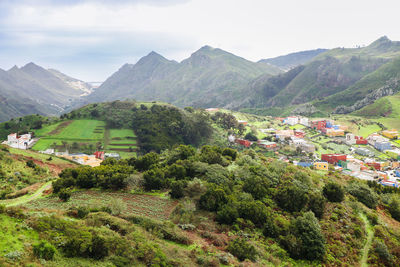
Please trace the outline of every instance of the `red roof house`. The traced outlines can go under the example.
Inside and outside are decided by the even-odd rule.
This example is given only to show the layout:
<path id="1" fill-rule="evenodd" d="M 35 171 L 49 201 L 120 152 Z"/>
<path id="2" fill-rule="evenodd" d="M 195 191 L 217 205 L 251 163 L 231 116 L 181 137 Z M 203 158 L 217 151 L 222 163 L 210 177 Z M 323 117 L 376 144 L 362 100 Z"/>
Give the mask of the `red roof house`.
<path id="1" fill-rule="evenodd" d="M 243 139 L 236 139 L 235 141 L 239 144 L 240 144 L 246 147 L 250 147 L 252 143 L 251 141 Z"/>
<path id="2" fill-rule="evenodd" d="M 339 161 L 344 161 L 344 163 L 347 159 L 347 155 L 341 154 L 322 154 L 321 156 L 321 160 L 324 161 L 325 161 L 331 164 L 338 164 Z"/>
<path id="3" fill-rule="evenodd" d="M 104 151 L 98 151 L 94 152 L 95 157 L 98 159 L 104 160 L 104 153 L 105 155 Z"/>
<path id="4" fill-rule="evenodd" d="M 321 120 L 319 121 L 312 121 L 311 124 L 311 128 L 319 130 L 321 130 L 325 128 L 326 128 L 326 120 Z"/>

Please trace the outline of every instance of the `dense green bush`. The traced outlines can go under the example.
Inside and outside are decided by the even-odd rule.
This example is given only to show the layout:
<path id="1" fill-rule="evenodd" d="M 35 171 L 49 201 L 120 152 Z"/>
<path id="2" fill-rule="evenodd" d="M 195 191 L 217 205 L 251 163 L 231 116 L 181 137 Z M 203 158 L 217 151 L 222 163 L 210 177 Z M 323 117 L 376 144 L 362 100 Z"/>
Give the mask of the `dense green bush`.
<path id="1" fill-rule="evenodd" d="M 212 187 L 208 189 L 206 193 L 202 195 L 199 201 L 200 208 L 210 211 L 218 211 L 222 206 L 226 204 L 228 200 L 227 195 L 223 189 L 219 187 Z"/>
<path id="2" fill-rule="evenodd" d="M 311 260 L 321 260 L 325 253 L 325 239 L 322 233 L 319 223 L 317 219 L 312 212 L 306 212 L 303 216 L 299 216 L 292 222 L 291 227 L 291 235 L 288 235 L 287 239 L 285 240 L 285 244 L 288 250 L 292 257 L 297 258 L 301 258 Z"/>
<path id="3" fill-rule="evenodd" d="M 309 198 L 307 193 L 308 189 L 304 185 L 297 181 L 293 181 L 291 184 L 285 185 L 280 188 L 279 189 L 276 197 L 278 205 L 283 209 L 292 212 L 301 211 L 305 207 L 307 203 Z"/>
<path id="4" fill-rule="evenodd" d="M 314 213 L 317 218 L 322 218 L 325 208 L 325 199 L 320 192 L 314 192 L 309 194 L 309 198 L 308 205 L 309 209 Z"/>
<path id="5" fill-rule="evenodd" d="M 60 190 L 58 194 L 59 198 L 63 201 L 66 202 L 70 199 L 71 195 L 71 193 L 68 189 L 64 189 L 64 188 Z"/>
<path id="6" fill-rule="evenodd" d="M 144 181 L 144 185 L 146 190 L 158 190 L 164 188 L 166 185 L 165 174 L 164 170 L 162 170 L 158 168 L 154 168 L 147 171 L 143 174 Z"/>
<path id="7" fill-rule="evenodd" d="M 217 213 L 217 217 L 216 218 L 219 223 L 223 224 L 227 224 L 229 225 L 234 223 L 239 216 L 239 213 L 236 206 L 231 204 L 226 204 L 228 205 L 224 205 Z"/>
<path id="8" fill-rule="evenodd" d="M 344 189 L 340 185 L 336 183 L 330 182 L 323 187 L 323 195 L 331 202 L 339 202 L 343 201 L 344 197 Z"/>
<path id="9" fill-rule="evenodd" d="M 376 193 L 370 189 L 367 185 L 358 183 L 352 183 L 348 188 L 348 192 L 352 195 L 357 198 L 358 202 L 359 201 L 368 207 L 373 209 L 377 206 L 378 202 L 378 197 Z"/>
<path id="10" fill-rule="evenodd" d="M 182 180 L 178 180 L 180 181 L 175 181 L 171 183 L 170 187 L 171 189 L 170 194 L 172 198 L 176 198 L 176 199 L 184 197 L 185 189 L 187 182 Z"/>
<path id="11" fill-rule="evenodd" d="M 398 221 L 400 221 L 400 199 L 396 196 L 392 196 L 391 200 L 390 201 L 388 207 L 389 205 L 389 211 L 392 217 Z"/>
<path id="12" fill-rule="evenodd" d="M 54 246 L 46 241 L 42 240 L 42 241 L 32 245 L 34 254 L 36 257 L 47 260 L 52 260 L 57 250 L 56 249 Z"/>
<path id="13" fill-rule="evenodd" d="M 240 261 L 245 261 L 243 260 L 248 259 L 252 261 L 255 261 L 257 256 L 257 252 L 254 246 L 250 244 L 243 239 L 238 238 L 233 240 L 228 244 L 227 250 L 233 255 L 237 257 Z"/>

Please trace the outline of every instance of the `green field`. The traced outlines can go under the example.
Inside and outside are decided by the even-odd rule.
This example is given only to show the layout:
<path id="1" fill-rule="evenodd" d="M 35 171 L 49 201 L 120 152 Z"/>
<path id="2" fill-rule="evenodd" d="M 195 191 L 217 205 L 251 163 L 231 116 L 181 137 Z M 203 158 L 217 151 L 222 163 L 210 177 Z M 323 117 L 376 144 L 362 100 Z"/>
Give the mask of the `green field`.
<path id="1" fill-rule="evenodd" d="M 122 158 L 128 158 L 136 156 L 137 142 L 137 138 L 133 130 L 127 129 L 109 129 L 107 135 L 105 145 L 106 152 L 119 153 Z"/>
<path id="2" fill-rule="evenodd" d="M 34 145 L 32 149 L 37 150 L 45 150 L 55 145 L 57 146 L 61 146 L 63 142 L 72 143 L 83 143 L 86 145 L 90 144 L 94 145 L 98 142 L 103 142 L 105 129 L 105 122 L 96 120 L 76 120 L 72 121 L 66 121 L 57 123 L 53 125 L 46 126 L 35 133 L 41 139 Z"/>

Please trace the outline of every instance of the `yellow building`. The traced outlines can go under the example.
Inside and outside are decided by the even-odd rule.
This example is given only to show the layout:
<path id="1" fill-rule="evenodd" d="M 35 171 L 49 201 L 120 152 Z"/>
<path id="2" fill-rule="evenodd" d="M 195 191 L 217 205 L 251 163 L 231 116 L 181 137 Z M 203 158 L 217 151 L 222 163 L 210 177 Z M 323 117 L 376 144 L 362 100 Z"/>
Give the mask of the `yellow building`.
<path id="1" fill-rule="evenodd" d="M 329 168 L 329 164 L 326 162 L 315 162 L 314 164 L 314 168 L 317 170 L 326 170 L 326 172 Z"/>
<path id="2" fill-rule="evenodd" d="M 397 130 L 393 129 L 391 130 L 385 130 L 381 132 L 382 135 L 390 139 L 398 139 L 399 135 L 399 132 Z"/>
<path id="3" fill-rule="evenodd" d="M 339 136 L 343 136 L 345 135 L 345 131 L 341 129 L 336 130 L 334 129 L 327 129 L 326 131 L 326 135 L 332 137 Z"/>

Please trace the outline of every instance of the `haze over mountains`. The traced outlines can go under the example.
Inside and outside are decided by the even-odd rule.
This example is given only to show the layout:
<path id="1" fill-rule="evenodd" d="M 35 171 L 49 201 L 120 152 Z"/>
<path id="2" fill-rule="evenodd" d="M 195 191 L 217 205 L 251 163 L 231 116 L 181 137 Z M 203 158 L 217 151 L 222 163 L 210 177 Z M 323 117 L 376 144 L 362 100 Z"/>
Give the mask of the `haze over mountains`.
<path id="1" fill-rule="evenodd" d="M 90 85 L 54 70 L 47 70 L 32 63 L 20 68 L 15 67 L 7 71 L 0 70 L 0 120 L 4 121 L 11 118 L 33 113 L 39 113 L 45 115 L 56 115 L 88 103 L 121 100 L 129 98 L 141 101 L 165 101 L 181 107 L 189 106 L 206 108 L 211 107 L 223 107 L 234 109 L 263 110 L 267 115 L 270 109 L 311 115 L 319 112 L 332 113 L 346 113 L 353 112 L 371 104 L 379 98 L 397 93 L 400 89 L 400 42 L 391 41 L 385 35 L 366 47 L 353 48 L 319 49 L 293 53 L 284 56 L 252 62 L 221 49 L 205 46 L 196 51 L 188 58 L 180 62 L 169 60 L 154 51 L 142 58 L 135 64 L 125 64 L 94 91 Z"/>

